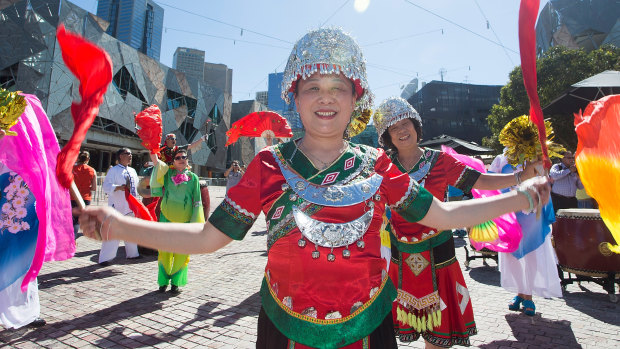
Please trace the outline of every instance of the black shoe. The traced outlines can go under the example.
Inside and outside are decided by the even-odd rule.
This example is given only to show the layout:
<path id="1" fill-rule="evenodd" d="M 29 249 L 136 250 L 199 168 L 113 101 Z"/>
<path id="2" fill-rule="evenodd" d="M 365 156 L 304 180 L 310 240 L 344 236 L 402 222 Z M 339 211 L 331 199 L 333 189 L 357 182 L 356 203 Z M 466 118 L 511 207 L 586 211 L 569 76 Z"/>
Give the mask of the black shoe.
<path id="1" fill-rule="evenodd" d="M 40 318 L 37 318 L 26 326 L 33 328 L 38 328 L 42 327 L 46 325 L 46 321 L 44 319 Z"/>
<path id="2" fill-rule="evenodd" d="M 160 286 L 158 290 L 159 293 L 164 293 L 166 291 L 167 285 L 162 285 L 164 286 Z"/>
<path id="3" fill-rule="evenodd" d="M 110 266 L 110 262 L 106 261 L 99 263 L 99 266 L 104 267 Z"/>
<path id="4" fill-rule="evenodd" d="M 172 285 L 170 291 L 171 294 L 176 295 L 180 294 L 181 292 L 177 285 Z"/>

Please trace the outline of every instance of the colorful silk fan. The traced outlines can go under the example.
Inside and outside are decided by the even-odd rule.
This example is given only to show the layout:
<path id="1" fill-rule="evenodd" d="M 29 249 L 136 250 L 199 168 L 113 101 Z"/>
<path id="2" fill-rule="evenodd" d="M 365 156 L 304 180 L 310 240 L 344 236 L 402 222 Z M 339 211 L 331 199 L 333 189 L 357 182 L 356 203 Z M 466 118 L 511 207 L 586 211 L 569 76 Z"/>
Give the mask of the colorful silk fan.
<path id="1" fill-rule="evenodd" d="M 138 135 L 142 141 L 142 145 L 153 154 L 159 154 L 160 146 L 160 142 L 162 138 L 162 132 L 163 132 L 161 112 L 157 105 L 152 105 L 146 108 L 135 116 L 135 120 L 137 132 Z"/>
<path id="2" fill-rule="evenodd" d="M 576 164 L 580 178 L 588 194 L 598 201 L 601 217 L 614 237 L 616 245 L 607 244 L 608 248 L 616 254 L 620 254 L 620 205 L 619 201 L 620 191 L 620 95 L 610 95 L 588 105 L 583 113 L 575 114 L 575 125 L 578 138 L 578 145 L 576 153 Z"/>
<path id="3" fill-rule="evenodd" d="M 524 85 L 530 102 L 530 108 L 529 113 L 531 121 L 535 124 L 538 130 L 538 137 L 542 150 L 544 168 L 548 169 L 552 166 L 547 153 L 545 127 L 542 110 L 539 99 L 537 88 L 536 55 L 536 37 L 535 26 L 540 4 L 540 0 L 521 0 L 519 15 L 519 44 Z"/>
<path id="4" fill-rule="evenodd" d="M 73 165 L 77 159 L 81 144 L 99 111 L 99 107 L 103 100 L 108 86 L 112 79 L 112 63 L 108 54 L 102 49 L 78 35 L 67 31 L 62 24 L 57 29 L 57 39 L 61 48 L 63 59 L 66 65 L 79 81 L 79 91 L 81 98 L 81 103 L 72 102 L 71 112 L 74 123 L 73 133 L 67 144 L 63 147 L 58 157 L 56 172 L 59 181 L 63 187 L 70 188 L 73 178 Z"/>
<path id="5" fill-rule="evenodd" d="M 228 139 L 225 145 L 227 146 L 236 142 L 240 136 L 255 137 L 263 137 L 270 136 L 274 138 L 288 138 L 293 137 L 293 133 L 286 119 L 277 113 L 270 111 L 264 111 L 260 112 L 253 112 L 233 123 L 230 129 L 226 133 Z"/>
<path id="6" fill-rule="evenodd" d="M 480 250 L 484 248 L 499 252 L 514 252 L 519 246 L 522 236 L 522 232 L 521 227 L 517 221 L 515 213 L 508 213 L 494 219 L 470 228 L 469 237 L 470 242 L 476 250 Z M 486 173 L 486 169 L 482 161 L 472 158 L 468 156 L 459 154 L 450 147 L 442 146 L 442 151 L 453 157 L 464 164 L 482 173 Z M 472 194 L 474 198 L 488 197 L 501 194 L 500 190 L 482 190 L 472 189 Z"/>

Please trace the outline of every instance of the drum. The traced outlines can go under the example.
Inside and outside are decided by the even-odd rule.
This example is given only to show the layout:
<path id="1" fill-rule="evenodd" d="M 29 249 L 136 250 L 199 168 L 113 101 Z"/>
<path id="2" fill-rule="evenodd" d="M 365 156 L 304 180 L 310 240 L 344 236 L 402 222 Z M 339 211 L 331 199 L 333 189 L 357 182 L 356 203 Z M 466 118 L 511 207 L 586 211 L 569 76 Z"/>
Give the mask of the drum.
<path id="1" fill-rule="evenodd" d="M 610 232 L 602 220 L 598 209 L 560 209 L 556 215 L 556 221 L 553 225 L 553 235 L 555 251 L 558 258 L 558 263 L 564 271 L 591 276 L 603 275 L 609 272 L 620 272 L 620 255 L 611 253 L 605 243 L 615 243 Z"/>

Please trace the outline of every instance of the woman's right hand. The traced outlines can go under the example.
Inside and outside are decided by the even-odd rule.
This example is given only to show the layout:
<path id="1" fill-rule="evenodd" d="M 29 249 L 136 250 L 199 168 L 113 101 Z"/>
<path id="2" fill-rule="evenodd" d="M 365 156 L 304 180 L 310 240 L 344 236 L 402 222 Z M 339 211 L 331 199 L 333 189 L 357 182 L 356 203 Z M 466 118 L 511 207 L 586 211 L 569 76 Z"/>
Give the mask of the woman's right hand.
<path id="1" fill-rule="evenodd" d="M 92 239 L 104 241 L 114 239 L 109 236 L 111 235 L 110 226 L 113 222 L 118 220 L 122 215 L 115 209 L 109 206 L 89 206 L 80 212 L 79 223 L 84 235 L 85 236 Z"/>
<path id="2" fill-rule="evenodd" d="M 551 188 L 548 177 L 539 176 L 537 177 L 531 178 L 523 182 L 518 188 L 519 190 L 526 191 L 530 194 L 534 201 L 534 208 L 538 210 L 547 204 L 550 198 L 550 194 Z"/>

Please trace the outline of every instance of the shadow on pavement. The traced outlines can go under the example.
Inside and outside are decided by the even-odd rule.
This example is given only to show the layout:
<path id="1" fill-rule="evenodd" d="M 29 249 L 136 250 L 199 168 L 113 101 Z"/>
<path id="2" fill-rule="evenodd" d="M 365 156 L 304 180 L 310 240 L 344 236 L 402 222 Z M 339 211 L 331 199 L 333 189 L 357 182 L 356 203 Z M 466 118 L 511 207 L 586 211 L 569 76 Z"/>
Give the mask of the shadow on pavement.
<path id="1" fill-rule="evenodd" d="M 49 324 L 38 330 L 30 332 L 16 339 L 19 341 L 41 341 L 47 339 L 57 339 L 66 335 L 73 330 L 86 330 L 99 327 L 108 327 L 113 324 L 159 310 L 163 308 L 163 301 L 173 296 L 168 293 L 162 294 L 155 291 L 144 295 L 130 299 L 107 308 L 79 317 L 69 320 L 62 321 Z M 108 336 L 115 334 L 117 332 L 111 332 Z M 11 345 L 11 341 L 6 344 Z M 160 343 L 160 340 L 155 343 Z M 125 328 L 119 327 L 123 330 Z"/>
<path id="2" fill-rule="evenodd" d="M 260 231 L 252 232 L 251 235 L 254 236 L 260 236 L 267 235 L 267 231 L 265 229 L 264 231 Z"/>
<path id="3" fill-rule="evenodd" d="M 487 285 L 496 286 L 500 287 L 500 274 L 495 268 L 495 266 L 481 266 L 479 267 L 474 265 L 473 268 L 470 264 L 469 276 L 476 281 Z M 482 263 L 480 260 L 480 266 Z"/>
<path id="4" fill-rule="evenodd" d="M 582 292 L 564 292 L 564 300 L 568 306 L 586 314 L 600 321 L 617 326 L 620 326 L 620 304 L 610 302 L 608 294 L 602 288 L 602 287 L 594 283 L 582 284 L 580 288 Z M 595 292 L 589 290 L 594 288 Z"/>
<path id="5" fill-rule="evenodd" d="M 116 270 L 103 268 L 97 264 L 93 264 L 85 267 L 72 269 L 41 275 L 37 278 L 39 282 L 38 289 L 48 289 L 60 285 L 64 285 L 89 281 L 107 278 L 122 274 L 122 272 Z"/>
<path id="6" fill-rule="evenodd" d="M 217 259 L 221 259 L 221 258 L 235 255 L 246 254 L 262 253 L 261 256 L 263 255 L 265 256 L 267 255 L 265 250 L 256 250 L 252 251 L 246 251 L 231 253 L 221 255 L 217 257 Z"/>
<path id="7" fill-rule="evenodd" d="M 508 340 L 498 340 L 478 346 L 485 349 L 497 348 L 512 347 L 547 348 L 583 348 L 578 343 L 571 327 L 571 322 L 564 320 L 552 320 L 541 317 L 539 312 L 533 318 L 521 313 L 513 313 L 505 315 L 507 322 L 510 326 L 516 341 Z M 557 338 L 559 342 L 552 342 L 551 338 Z"/>

